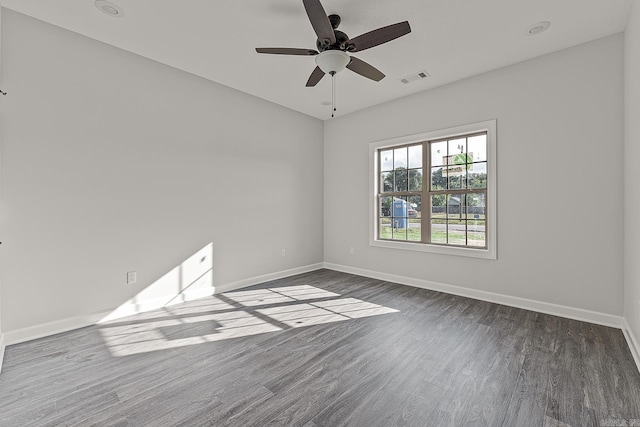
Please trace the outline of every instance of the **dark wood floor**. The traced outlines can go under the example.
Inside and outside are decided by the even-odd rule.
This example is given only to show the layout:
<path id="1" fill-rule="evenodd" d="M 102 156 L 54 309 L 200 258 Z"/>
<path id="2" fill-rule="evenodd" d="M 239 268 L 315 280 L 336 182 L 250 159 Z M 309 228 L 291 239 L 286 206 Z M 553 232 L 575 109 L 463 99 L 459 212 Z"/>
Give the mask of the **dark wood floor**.
<path id="1" fill-rule="evenodd" d="M 326 270 L 321 270 L 128 318 L 8 347 L 0 383 L 0 426 L 77 426 L 186 426 L 215 425 L 384 426 L 388 425 L 445 426 L 481 425 L 492 426 L 563 426 L 640 425 L 640 376 L 620 330 Z"/>

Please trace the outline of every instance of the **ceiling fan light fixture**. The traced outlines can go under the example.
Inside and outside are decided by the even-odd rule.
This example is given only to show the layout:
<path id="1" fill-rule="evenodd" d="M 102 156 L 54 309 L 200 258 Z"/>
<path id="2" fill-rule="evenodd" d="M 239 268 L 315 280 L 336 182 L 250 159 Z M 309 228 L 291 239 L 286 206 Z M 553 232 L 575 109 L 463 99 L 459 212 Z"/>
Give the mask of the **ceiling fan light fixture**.
<path id="1" fill-rule="evenodd" d="M 329 74 L 336 73 L 342 71 L 348 65 L 351 59 L 347 53 L 337 50 L 326 50 L 315 56 L 315 60 L 317 65 L 324 73 Z"/>

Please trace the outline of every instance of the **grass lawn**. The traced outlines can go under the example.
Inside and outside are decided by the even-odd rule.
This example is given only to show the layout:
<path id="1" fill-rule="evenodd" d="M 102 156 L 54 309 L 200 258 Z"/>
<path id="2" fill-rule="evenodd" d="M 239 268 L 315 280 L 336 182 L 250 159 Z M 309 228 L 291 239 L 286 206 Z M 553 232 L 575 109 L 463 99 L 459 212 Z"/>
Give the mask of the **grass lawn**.
<path id="1" fill-rule="evenodd" d="M 383 224 L 380 230 L 380 239 L 393 240 L 410 241 L 421 242 L 421 227 L 402 228 L 394 229 L 389 225 L 387 226 Z M 485 233 L 473 232 L 468 232 L 468 242 L 465 242 L 465 233 L 462 231 L 450 231 L 448 234 L 449 239 L 448 243 L 456 245 L 465 245 L 482 247 L 485 246 Z M 431 243 L 447 244 L 447 230 L 442 229 L 431 229 Z"/>
<path id="2" fill-rule="evenodd" d="M 421 241 L 421 229 L 416 227 L 417 228 L 402 228 L 394 229 L 390 226 L 383 226 L 380 231 L 380 238 L 383 239 L 404 240 L 415 241 Z"/>

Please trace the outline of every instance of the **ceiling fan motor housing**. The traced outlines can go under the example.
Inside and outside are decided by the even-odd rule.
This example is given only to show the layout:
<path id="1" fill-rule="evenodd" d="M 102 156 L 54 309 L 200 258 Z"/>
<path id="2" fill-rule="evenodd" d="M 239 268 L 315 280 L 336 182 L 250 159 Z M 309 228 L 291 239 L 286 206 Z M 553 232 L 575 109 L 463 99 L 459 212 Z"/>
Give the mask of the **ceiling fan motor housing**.
<path id="1" fill-rule="evenodd" d="M 343 51 L 348 50 L 348 43 L 349 39 L 348 35 L 343 32 L 338 30 L 334 30 L 336 41 L 334 44 L 330 44 L 327 40 L 322 39 L 317 39 L 316 44 L 318 51 L 322 52 L 328 50 L 341 50 Z"/>
<path id="2" fill-rule="evenodd" d="M 332 14 L 327 17 L 331 25 L 336 41 L 332 44 L 329 39 L 319 38 L 317 39 L 316 44 L 318 51 L 322 52 L 328 50 L 341 50 L 343 51 L 355 49 L 355 46 L 350 46 L 348 42 L 349 40 L 348 35 L 341 31 L 337 30 L 337 29 L 341 22 L 341 17 L 336 14 Z"/>

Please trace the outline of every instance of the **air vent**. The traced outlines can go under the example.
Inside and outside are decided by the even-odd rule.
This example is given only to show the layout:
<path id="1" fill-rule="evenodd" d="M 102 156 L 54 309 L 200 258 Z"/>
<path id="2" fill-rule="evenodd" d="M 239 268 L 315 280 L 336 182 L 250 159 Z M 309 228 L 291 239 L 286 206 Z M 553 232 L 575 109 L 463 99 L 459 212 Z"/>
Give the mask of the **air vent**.
<path id="1" fill-rule="evenodd" d="M 404 78 L 400 79 L 401 83 L 407 84 L 423 79 L 430 77 L 430 74 L 424 70 L 422 70 L 404 77 Z"/>

